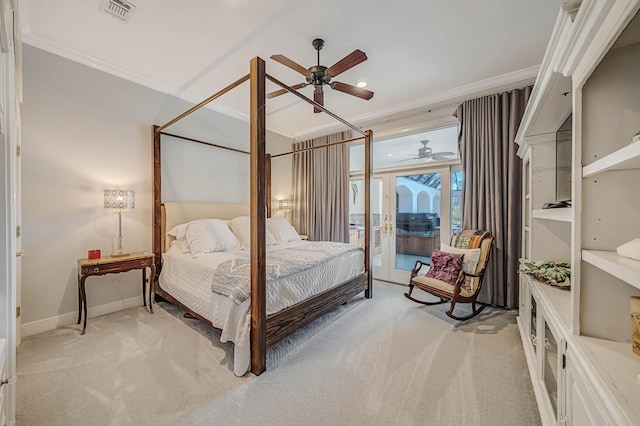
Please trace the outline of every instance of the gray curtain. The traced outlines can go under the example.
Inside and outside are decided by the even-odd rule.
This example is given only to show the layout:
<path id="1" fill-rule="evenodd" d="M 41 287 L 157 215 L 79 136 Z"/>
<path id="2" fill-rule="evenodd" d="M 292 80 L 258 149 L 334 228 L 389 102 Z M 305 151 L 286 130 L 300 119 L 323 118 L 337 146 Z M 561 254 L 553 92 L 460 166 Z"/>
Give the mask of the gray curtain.
<path id="1" fill-rule="evenodd" d="M 461 123 L 459 144 L 464 175 L 462 229 L 477 229 L 489 231 L 495 238 L 494 244 L 479 300 L 483 302 L 511 308 L 518 307 L 518 267 L 521 244 L 521 185 L 522 180 L 521 161 L 516 155 L 517 149 L 515 137 L 532 90 L 532 85 L 526 88 L 466 101 L 459 106 L 455 114 Z"/>
<path id="2" fill-rule="evenodd" d="M 292 174 L 293 194 L 292 198 L 293 208 L 292 223 L 299 233 L 308 235 L 310 240 L 318 240 L 348 242 L 349 176 L 349 144 L 345 143 L 293 154 L 293 169 Z M 292 144 L 294 151 L 309 147 L 322 145 L 332 142 L 336 142 L 350 138 L 350 132 L 341 132 Z"/>

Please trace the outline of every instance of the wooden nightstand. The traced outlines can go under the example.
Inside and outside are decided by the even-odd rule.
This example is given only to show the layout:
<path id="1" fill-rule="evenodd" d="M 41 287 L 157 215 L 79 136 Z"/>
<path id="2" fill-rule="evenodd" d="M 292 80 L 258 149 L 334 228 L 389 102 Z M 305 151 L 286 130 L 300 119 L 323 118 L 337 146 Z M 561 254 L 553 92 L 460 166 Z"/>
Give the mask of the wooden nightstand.
<path id="1" fill-rule="evenodd" d="M 146 268 L 150 269 L 149 293 L 148 297 L 149 301 L 149 310 L 153 314 L 152 297 L 154 289 L 155 275 L 154 253 L 133 253 L 125 256 L 113 257 L 109 256 L 96 259 L 78 259 L 78 282 L 79 304 L 78 324 L 80 324 L 83 311 L 85 312 L 83 327 L 81 334 L 84 335 L 86 330 L 87 316 L 87 305 L 85 285 L 86 278 L 90 276 L 125 272 L 137 269 L 142 269 L 142 287 L 144 306 L 146 306 Z"/>

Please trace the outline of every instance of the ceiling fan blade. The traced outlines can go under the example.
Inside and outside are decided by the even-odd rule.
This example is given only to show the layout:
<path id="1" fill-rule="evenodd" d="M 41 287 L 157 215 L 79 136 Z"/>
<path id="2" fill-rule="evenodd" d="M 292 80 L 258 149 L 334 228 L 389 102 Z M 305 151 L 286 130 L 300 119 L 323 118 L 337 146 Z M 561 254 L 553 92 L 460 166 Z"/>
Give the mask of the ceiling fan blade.
<path id="1" fill-rule="evenodd" d="M 366 54 L 362 51 L 357 49 L 327 69 L 326 71 L 332 78 L 351 68 L 367 59 Z"/>
<path id="2" fill-rule="evenodd" d="M 333 89 L 367 100 L 372 99 L 374 92 L 355 86 L 339 82 L 333 82 L 329 84 Z"/>
<path id="3" fill-rule="evenodd" d="M 290 59 L 280 54 L 275 55 L 271 55 L 271 59 L 284 65 L 296 71 L 305 76 L 310 73 L 307 69 Z"/>
<path id="4" fill-rule="evenodd" d="M 455 155 L 455 153 L 451 152 L 436 152 L 431 154 L 434 156 L 444 156 Z"/>
<path id="5" fill-rule="evenodd" d="M 420 158 L 418 157 L 412 157 L 414 158 L 410 158 L 398 160 L 393 162 L 394 163 L 400 163 L 410 161 L 417 160 Z"/>
<path id="6" fill-rule="evenodd" d="M 324 106 L 324 93 L 322 87 L 318 88 L 316 88 L 314 92 L 314 101 L 319 104 L 323 106 Z M 314 106 L 314 113 L 319 113 L 323 111 Z"/>
<path id="7" fill-rule="evenodd" d="M 266 94 L 266 97 L 270 99 L 279 96 L 283 94 L 288 93 L 288 90 L 284 89 L 279 89 L 281 90 L 274 91 Z M 297 90 L 306 86 L 307 86 L 307 83 L 302 83 L 291 86 L 292 89 Z"/>

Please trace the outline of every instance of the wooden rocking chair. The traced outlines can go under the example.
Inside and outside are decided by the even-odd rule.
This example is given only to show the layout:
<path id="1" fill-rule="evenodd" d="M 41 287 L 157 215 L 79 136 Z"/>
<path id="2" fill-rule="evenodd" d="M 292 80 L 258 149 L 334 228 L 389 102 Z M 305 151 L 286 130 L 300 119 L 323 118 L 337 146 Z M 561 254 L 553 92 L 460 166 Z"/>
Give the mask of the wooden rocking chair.
<path id="1" fill-rule="evenodd" d="M 418 303 L 429 305 L 439 304 L 450 301 L 451 305 L 446 314 L 450 317 L 457 320 L 467 320 L 479 314 L 487 305 L 475 301 L 481 289 L 485 270 L 488 262 L 494 238 L 488 232 L 475 230 L 462 230 L 459 234 L 454 234 L 451 240 L 451 248 L 445 248 L 441 251 L 459 254 L 465 253 L 471 259 L 472 255 L 478 256 L 477 250 L 465 252 L 467 250 L 480 249 L 478 261 L 472 274 L 470 270 L 461 269 L 454 284 L 427 276 L 423 273 L 419 275 L 422 266 L 428 264 L 418 260 L 411 273 L 408 292 L 404 294 L 407 298 Z M 439 301 L 429 302 L 416 299 L 411 296 L 414 286 L 439 298 Z M 456 303 L 472 303 L 472 314 L 461 317 L 452 314 Z M 476 302 L 481 306 L 476 310 Z"/>

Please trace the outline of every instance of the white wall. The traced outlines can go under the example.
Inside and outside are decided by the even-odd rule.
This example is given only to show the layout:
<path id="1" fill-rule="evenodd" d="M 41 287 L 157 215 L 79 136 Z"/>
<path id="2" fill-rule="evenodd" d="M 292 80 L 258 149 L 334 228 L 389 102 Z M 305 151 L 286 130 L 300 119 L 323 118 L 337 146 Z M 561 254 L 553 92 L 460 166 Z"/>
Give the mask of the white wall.
<path id="1" fill-rule="evenodd" d="M 77 284 L 77 259 L 86 257 L 88 249 L 101 249 L 103 254 L 110 254 L 112 237 L 117 231 L 117 216 L 104 210 L 102 190 L 106 188 L 133 189 L 136 193 L 136 209 L 123 217 L 123 235 L 130 251 L 150 251 L 152 247 L 152 124 L 162 124 L 190 107 L 187 103 L 139 85 L 120 79 L 29 46 L 24 46 L 24 87 L 22 155 L 23 245 L 29 251 L 23 262 L 22 300 L 23 330 L 28 334 L 75 321 L 78 307 Z M 219 163 L 209 167 L 201 184 L 209 198 L 224 201 L 248 201 L 248 156 L 210 148 Z M 93 277 L 87 279 L 87 295 L 90 315 L 121 309 L 135 301 L 141 301 L 140 271 Z M 166 131 L 248 150 L 248 124 L 208 110 L 201 110 L 183 123 L 171 127 Z M 274 166 L 273 194 L 291 194 L 291 157 L 284 157 Z M 267 151 L 273 153 L 291 150 L 291 139 L 268 132 Z M 174 158 L 187 151 L 201 151 L 186 144 L 163 153 L 163 160 Z M 179 192 L 177 183 L 166 178 L 164 183 Z"/>

